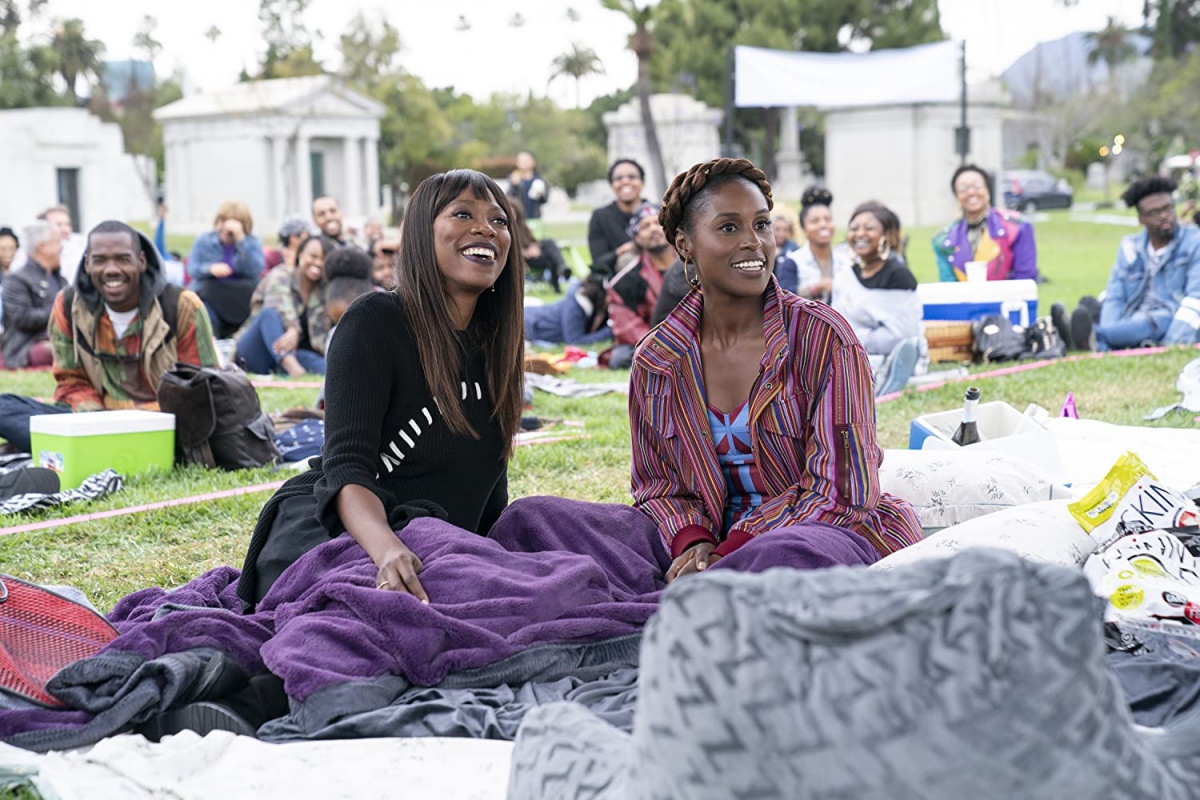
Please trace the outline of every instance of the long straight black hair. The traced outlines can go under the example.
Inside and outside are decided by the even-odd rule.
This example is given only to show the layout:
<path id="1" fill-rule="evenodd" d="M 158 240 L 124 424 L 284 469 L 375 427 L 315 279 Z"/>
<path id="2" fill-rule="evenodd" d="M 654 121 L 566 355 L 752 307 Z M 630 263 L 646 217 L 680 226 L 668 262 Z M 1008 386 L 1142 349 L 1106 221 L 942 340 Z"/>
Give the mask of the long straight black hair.
<path id="1" fill-rule="evenodd" d="M 449 296 L 437 261 L 433 225 L 439 214 L 467 188 L 478 198 L 496 202 L 510 221 L 514 216 L 507 196 L 490 177 L 472 170 L 461 169 L 433 175 L 420 183 L 406 208 L 398 267 L 398 282 L 394 291 L 400 296 L 417 341 L 427 388 L 438 401 L 440 410 L 452 432 L 479 438 L 456 400 L 462 378 L 462 351 L 449 312 Z M 508 257 L 492 290 L 481 293 L 467 328 L 484 349 L 489 397 L 493 404 L 493 418 L 497 420 L 505 440 L 504 458 L 510 458 L 523 409 L 523 293 L 525 268 L 520 238 L 514 230 Z"/>

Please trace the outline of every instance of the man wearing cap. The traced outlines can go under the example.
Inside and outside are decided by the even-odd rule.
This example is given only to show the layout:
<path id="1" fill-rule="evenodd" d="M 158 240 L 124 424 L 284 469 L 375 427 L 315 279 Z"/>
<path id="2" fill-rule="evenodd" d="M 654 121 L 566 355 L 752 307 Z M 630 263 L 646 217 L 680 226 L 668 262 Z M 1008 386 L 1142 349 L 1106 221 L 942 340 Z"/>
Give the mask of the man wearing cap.
<path id="1" fill-rule="evenodd" d="M 650 321 L 663 283 L 663 273 L 678 260 L 677 252 L 668 241 L 658 219 L 659 205 L 647 202 L 635 213 L 629 225 L 629 235 L 635 246 L 635 251 L 618 261 L 616 274 L 608 284 L 609 315 L 615 344 L 609 355 L 608 367 L 615 369 L 628 368 L 631 364 L 635 344 L 651 329 Z"/>
<path id="2" fill-rule="evenodd" d="M 291 216 L 284 219 L 279 228 L 278 235 L 280 246 L 278 250 L 274 250 L 265 253 L 265 267 L 264 274 L 280 264 L 294 268 L 300 245 L 309 235 L 315 235 L 318 229 L 302 217 Z"/>

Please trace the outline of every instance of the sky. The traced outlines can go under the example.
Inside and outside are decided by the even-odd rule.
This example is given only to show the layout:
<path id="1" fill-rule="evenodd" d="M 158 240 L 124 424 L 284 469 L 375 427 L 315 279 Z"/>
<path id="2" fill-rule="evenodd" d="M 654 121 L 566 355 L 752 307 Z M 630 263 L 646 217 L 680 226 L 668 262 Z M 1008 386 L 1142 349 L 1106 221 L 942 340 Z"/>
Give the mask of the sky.
<path id="1" fill-rule="evenodd" d="M 432 88 L 450 86 L 481 99 L 495 92 L 547 94 L 563 106 L 575 105 L 575 80 L 565 77 L 550 81 L 553 59 L 577 43 L 595 50 L 604 67 L 604 74 L 583 79 L 579 90 L 582 103 L 634 83 L 636 68 L 634 56 L 624 47 L 633 25 L 620 14 L 603 9 L 598 0 L 312 0 L 306 18 L 309 30 L 321 34 L 315 53 L 330 66 L 336 66 L 338 36 L 358 11 L 371 18 L 384 13 L 402 35 L 401 65 Z M 263 47 L 258 31 L 257 0 L 212 0 L 164 3 L 159 0 L 50 0 L 45 13 L 52 18 L 81 17 L 90 36 L 105 42 L 107 59 L 132 58 L 132 38 L 144 14 L 158 19 L 157 38 L 165 45 L 160 60 L 167 72 L 181 66 L 188 77 L 188 90 L 215 90 L 234 84 L 241 68 L 254 66 Z M 1078 0 L 1072 8 L 1063 8 L 1057 0 L 939 0 L 943 28 L 953 40 L 966 39 L 971 81 L 997 74 L 1040 41 L 1052 40 L 1077 30 L 1099 30 L 1110 14 L 1129 27 L 1141 24 L 1142 0 Z M 203 35 L 214 24 L 223 33 L 214 44 Z M 576 11 L 578 22 L 568 18 L 568 8 Z M 517 14 L 524 22 L 517 28 L 511 24 Z M 470 27 L 460 31 L 460 20 Z"/>

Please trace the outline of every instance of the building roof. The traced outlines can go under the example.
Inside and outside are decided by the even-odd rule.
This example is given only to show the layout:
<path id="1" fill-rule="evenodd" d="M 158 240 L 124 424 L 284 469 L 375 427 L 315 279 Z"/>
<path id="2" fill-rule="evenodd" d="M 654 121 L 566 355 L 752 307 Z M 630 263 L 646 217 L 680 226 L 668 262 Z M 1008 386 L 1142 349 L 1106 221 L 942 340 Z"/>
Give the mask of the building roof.
<path id="1" fill-rule="evenodd" d="M 342 101 L 337 105 L 350 110 L 357 110 L 365 117 L 382 118 L 385 112 L 384 106 L 350 89 L 331 75 L 314 76 L 245 82 L 217 91 L 192 95 L 157 109 L 154 115 L 158 120 L 211 117 L 227 117 L 285 112 L 312 114 L 317 101 L 328 98 Z"/>

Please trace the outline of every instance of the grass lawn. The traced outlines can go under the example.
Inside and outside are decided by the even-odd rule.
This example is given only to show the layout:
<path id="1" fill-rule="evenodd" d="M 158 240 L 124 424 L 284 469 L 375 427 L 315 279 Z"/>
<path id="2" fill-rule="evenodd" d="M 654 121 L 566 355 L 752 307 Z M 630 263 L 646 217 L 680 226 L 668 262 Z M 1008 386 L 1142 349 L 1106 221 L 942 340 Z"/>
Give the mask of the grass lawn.
<path id="1" fill-rule="evenodd" d="M 0 537 L 0 571 L 33 581 L 72 584 L 87 592 L 101 608 L 108 609 L 122 596 L 149 585 L 174 586 L 222 563 L 240 566 L 253 523 L 268 494 L 262 493 Z M 539 393 L 533 411 L 545 418 L 582 420 L 590 439 L 519 448 L 510 469 L 510 495 L 553 494 L 596 501 L 629 502 L 629 446 L 625 396 L 613 395 L 583 400 L 562 399 Z M 1074 392 L 1081 416 L 1137 426 L 1146 411 L 1178 399 L 1173 383 L 1182 368 L 1196 353 L 1182 349 L 1145 358 L 1099 359 L 1057 364 L 1023 374 L 978 381 L 985 401 L 1004 400 L 1021 410 L 1032 401 L 1056 412 L 1068 390 Z M 1051 212 L 1037 224 L 1041 262 L 1052 281 L 1042 287 L 1043 314 L 1052 298 L 1072 302 L 1081 294 L 1100 291 L 1119 240 L 1130 228 L 1073 221 L 1068 212 Z M 6 518 L 0 527 L 189 496 L 280 479 L 292 473 L 276 474 L 267 469 L 234 473 L 208 472 L 196 468 L 130 478 L 118 495 L 83 507 L 60 509 Z M 885 447 L 906 447 L 910 420 L 918 414 L 955 408 L 961 403 L 962 384 L 925 392 L 913 392 L 878 407 L 879 438 Z M 313 404 L 317 390 L 291 387 L 287 380 L 259 391 L 266 411 Z M 46 397 L 53 391 L 50 373 L 0 373 L 0 391 Z M 912 230 L 908 256 L 920 279 L 931 279 L 935 270 L 927 243 L 933 229 Z M 622 381 L 626 373 L 577 371 L 570 376 L 585 381 Z M 1195 427 L 1190 415 L 1177 415 L 1157 425 Z"/>

